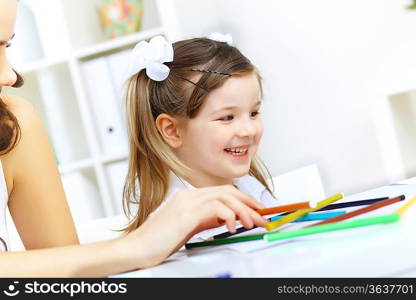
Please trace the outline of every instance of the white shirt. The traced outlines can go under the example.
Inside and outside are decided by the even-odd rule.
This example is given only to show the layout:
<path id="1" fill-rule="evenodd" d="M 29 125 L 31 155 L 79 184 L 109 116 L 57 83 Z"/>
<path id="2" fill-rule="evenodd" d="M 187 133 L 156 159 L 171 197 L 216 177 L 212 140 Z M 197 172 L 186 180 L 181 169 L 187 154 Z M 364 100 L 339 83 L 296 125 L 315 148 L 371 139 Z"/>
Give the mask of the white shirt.
<path id="1" fill-rule="evenodd" d="M 1 237 L 0 244 L 0 252 L 6 251 L 5 245 L 3 243 L 7 244 L 7 248 L 11 248 L 8 240 L 8 235 L 6 223 L 6 212 L 8 201 L 8 196 L 7 187 L 4 174 L 3 171 L 2 165 L 0 159 L 0 239 Z"/>
<path id="2" fill-rule="evenodd" d="M 249 175 L 244 176 L 233 180 L 234 185 L 241 191 L 251 196 L 256 200 L 262 203 L 266 207 L 270 207 L 278 205 L 277 201 L 263 185 L 254 177 Z M 170 180 L 170 188 L 166 199 L 152 214 L 156 212 L 161 206 L 172 198 L 175 194 L 181 190 L 186 189 L 192 189 L 196 188 L 189 183 L 175 175 L 175 174 L 171 172 Z M 211 237 L 218 234 L 229 231 L 225 225 L 220 227 L 206 230 L 199 233 L 193 236 L 192 240 L 206 240 Z"/>

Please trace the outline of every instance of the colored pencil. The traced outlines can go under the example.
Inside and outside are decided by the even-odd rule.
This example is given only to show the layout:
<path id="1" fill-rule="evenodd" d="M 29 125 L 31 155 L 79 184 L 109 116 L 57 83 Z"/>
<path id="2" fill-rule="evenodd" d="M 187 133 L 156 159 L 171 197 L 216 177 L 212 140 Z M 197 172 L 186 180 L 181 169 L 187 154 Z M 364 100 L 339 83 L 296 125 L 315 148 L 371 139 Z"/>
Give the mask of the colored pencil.
<path id="1" fill-rule="evenodd" d="M 368 205 L 384 200 L 389 199 L 389 197 L 382 197 L 380 198 L 376 198 L 363 200 L 359 200 L 346 202 L 331 204 L 325 207 L 318 210 L 316 211 L 323 211 L 336 209 L 343 208 L 359 206 Z"/>
<path id="2" fill-rule="evenodd" d="M 258 208 L 257 213 L 261 215 L 266 215 L 291 211 L 302 209 L 311 208 L 310 203 L 311 202 L 297 202 L 299 203 L 295 203 L 286 205 L 271 207 L 263 209 L 259 209 Z"/>
<path id="3" fill-rule="evenodd" d="M 310 213 L 298 219 L 293 221 L 294 222 L 301 222 L 318 220 L 322 220 L 346 213 L 346 211 L 334 211 L 336 212 L 315 213 Z M 244 232 L 251 230 L 259 227 L 255 226 L 253 228 L 249 229 L 242 227 L 237 228 L 235 233 L 225 232 L 215 235 L 211 238 L 216 239 L 220 239 L 225 238 Z M 270 221 L 273 221 L 277 219 L 284 217 L 282 216 L 275 216 L 267 219 Z"/>
<path id="4" fill-rule="evenodd" d="M 377 202 L 373 204 L 367 206 L 360 209 L 349 212 L 342 215 L 336 216 L 308 226 L 304 228 L 315 226 L 332 223 L 341 221 L 346 220 L 365 213 L 378 209 L 382 207 L 390 205 L 396 203 L 405 199 L 405 195 L 401 195 L 396 197 Z"/>
<path id="5" fill-rule="evenodd" d="M 412 198 L 396 211 L 399 215 L 402 215 L 405 211 L 409 209 L 409 207 L 415 203 L 416 201 L 416 196 L 415 196 Z"/>
<path id="6" fill-rule="evenodd" d="M 317 213 L 319 212 L 313 213 L 309 213 L 302 217 L 291 222 L 302 222 L 320 220 L 324 220 L 338 216 L 346 213 L 346 211 L 335 211 L 333 212 L 323 212 Z M 280 216 L 275 216 L 270 218 L 269 220 L 272 221 L 280 219 L 284 217 L 279 215 Z"/>
<path id="7" fill-rule="evenodd" d="M 317 211 L 317 212 L 331 210 L 335 209 L 351 207 L 368 205 L 384 200 L 389 199 L 389 197 L 379 197 L 381 198 L 376 198 L 363 200 L 359 200 L 346 202 L 331 204 L 318 210 Z M 280 214 L 281 216 L 287 215 L 293 212 L 294 211 L 290 211 Z"/>
<path id="8" fill-rule="evenodd" d="M 234 235 L 245 232 L 251 230 L 255 228 L 259 228 L 256 226 L 252 227 L 254 228 L 249 229 L 242 227 L 236 228 L 236 232 L 235 233 L 225 232 L 218 234 L 213 236 L 212 239 L 220 239 L 227 238 Z M 270 221 L 270 217 L 268 220 Z"/>
<path id="9" fill-rule="evenodd" d="M 249 241 L 258 240 L 262 240 L 264 235 L 265 234 L 257 234 L 253 235 L 250 235 L 238 237 L 234 237 L 222 239 L 218 239 L 214 240 L 200 242 L 186 243 L 185 246 L 186 249 L 190 249 L 200 247 L 210 246 L 221 245 L 232 243 L 244 242 Z"/>
<path id="10" fill-rule="evenodd" d="M 289 231 L 270 233 L 264 235 L 264 240 L 269 242 L 286 239 L 302 236 L 315 234 L 332 231 L 366 226 L 379 224 L 386 223 L 396 222 L 400 219 L 400 215 L 396 213 L 389 214 L 373 217 L 359 219 L 350 221 L 340 222 L 331 223 Z"/>
<path id="11" fill-rule="evenodd" d="M 342 198 L 343 194 L 342 193 L 338 193 L 328 198 L 317 203 L 317 205 L 313 208 L 299 210 L 287 215 L 284 217 L 278 220 L 272 221 L 266 224 L 265 227 L 268 231 L 272 230 L 283 225 L 295 220 L 311 212 L 313 212 L 326 206 Z"/>

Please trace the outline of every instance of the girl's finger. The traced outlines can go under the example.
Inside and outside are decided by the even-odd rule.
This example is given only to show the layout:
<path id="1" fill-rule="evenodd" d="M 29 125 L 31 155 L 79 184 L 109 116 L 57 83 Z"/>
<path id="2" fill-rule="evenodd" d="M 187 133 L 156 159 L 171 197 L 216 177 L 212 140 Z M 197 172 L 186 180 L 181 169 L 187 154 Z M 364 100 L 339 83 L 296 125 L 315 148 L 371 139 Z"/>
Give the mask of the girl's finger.
<path id="1" fill-rule="evenodd" d="M 233 186 L 226 186 L 225 189 L 235 197 L 242 202 L 248 206 L 249 206 L 255 209 L 260 209 L 265 208 L 263 204 L 252 197 L 242 192 Z"/>
<path id="2" fill-rule="evenodd" d="M 224 204 L 231 208 L 233 211 L 238 217 L 240 221 L 245 228 L 249 229 L 253 228 L 254 223 L 260 224 L 264 224 L 266 222 L 258 219 L 262 219 L 254 210 L 247 206 L 238 199 L 229 194 L 222 194 L 219 200 L 224 202 Z"/>
<path id="3" fill-rule="evenodd" d="M 214 212 L 216 216 L 216 217 L 225 222 L 227 228 L 230 233 L 235 233 L 236 231 L 235 226 L 236 216 L 233 210 L 231 209 L 226 205 L 220 201 L 216 201 L 214 207 Z"/>

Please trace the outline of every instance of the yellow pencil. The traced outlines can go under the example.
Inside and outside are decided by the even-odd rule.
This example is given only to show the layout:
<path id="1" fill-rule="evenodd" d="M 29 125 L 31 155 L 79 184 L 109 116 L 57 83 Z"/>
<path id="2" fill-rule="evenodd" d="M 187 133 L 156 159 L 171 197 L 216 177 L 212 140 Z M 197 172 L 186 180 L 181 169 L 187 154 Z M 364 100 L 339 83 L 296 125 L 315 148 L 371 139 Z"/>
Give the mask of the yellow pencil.
<path id="1" fill-rule="evenodd" d="M 397 214 L 401 215 L 412 205 L 416 202 L 416 196 L 415 196 L 407 202 L 396 211 Z"/>
<path id="2" fill-rule="evenodd" d="M 339 193 L 327 198 L 317 203 L 316 207 L 306 209 L 302 209 L 292 213 L 280 219 L 270 222 L 265 225 L 266 230 L 270 231 L 276 228 L 293 221 L 311 212 L 313 212 L 322 208 L 342 198 L 343 198 L 343 193 Z"/>

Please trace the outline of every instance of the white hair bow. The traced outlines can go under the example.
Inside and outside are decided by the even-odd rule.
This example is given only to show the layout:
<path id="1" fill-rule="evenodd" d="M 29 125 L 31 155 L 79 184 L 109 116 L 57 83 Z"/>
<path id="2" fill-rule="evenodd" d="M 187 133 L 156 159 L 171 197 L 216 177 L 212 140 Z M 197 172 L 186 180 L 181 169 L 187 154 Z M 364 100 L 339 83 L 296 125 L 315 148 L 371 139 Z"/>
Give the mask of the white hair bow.
<path id="1" fill-rule="evenodd" d="M 149 41 L 151 42 L 142 41 L 137 44 L 131 52 L 130 67 L 131 72 L 128 74 L 131 76 L 143 69 L 146 69 L 146 73 L 149 78 L 156 81 L 164 81 L 168 76 L 171 69 L 163 63 L 173 61 L 173 49 L 172 44 L 167 41 L 163 36 L 155 36 Z"/>
<path id="2" fill-rule="evenodd" d="M 209 37 L 211 39 L 220 42 L 225 42 L 229 45 L 231 46 L 233 42 L 232 36 L 229 34 L 224 34 L 217 32 L 213 32 L 215 33 L 211 33 Z"/>

